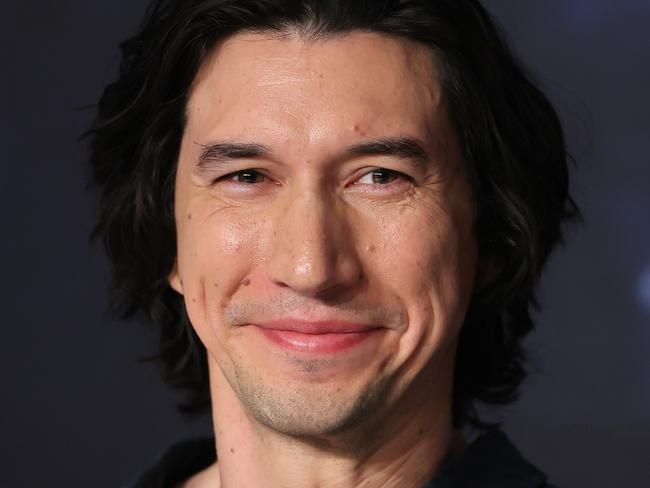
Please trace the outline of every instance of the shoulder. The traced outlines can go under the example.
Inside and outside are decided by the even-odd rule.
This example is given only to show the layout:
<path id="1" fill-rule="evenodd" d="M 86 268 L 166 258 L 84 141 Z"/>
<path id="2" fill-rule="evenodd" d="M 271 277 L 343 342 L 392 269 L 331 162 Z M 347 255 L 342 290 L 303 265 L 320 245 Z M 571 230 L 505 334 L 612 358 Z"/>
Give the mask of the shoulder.
<path id="1" fill-rule="evenodd" d="M 132 482 L 126 485 L 125 488 L 172 488 L 215 462 L 216 457 L 214 437 L 205 437 L 178 442 L 172 445 L 161 454 L 153 465 L 147 469 Z"/>
<path id="2" fill-rule="evenodd" d="M 547 477 L 541 470 L 525 459 L 518 449 L 502 431 L 495 429 L 485 433 L 472 442 L 456 457 L 445 464 L 432 480 L 422 488 L 556 488 L 547 483 Z M 206 468 L 216 460 L 216 455 L 213 438 L 200 438 L 176 443 L 167 449 L 150 468 L 145 471 L 133 482 L 125 488 L 172 488 Z"/>
<path id="3" fill-rule="evenodd" d="M 547 477 L 542 471 L 527 460 L 523 456 L 502 430 L 494 429 L 484 433 L 464 449 L 461 454 L 444 465 L 434 478 L 425 488 L 497 487 L 502 488 L 553 488 L 548 484 Z"/>

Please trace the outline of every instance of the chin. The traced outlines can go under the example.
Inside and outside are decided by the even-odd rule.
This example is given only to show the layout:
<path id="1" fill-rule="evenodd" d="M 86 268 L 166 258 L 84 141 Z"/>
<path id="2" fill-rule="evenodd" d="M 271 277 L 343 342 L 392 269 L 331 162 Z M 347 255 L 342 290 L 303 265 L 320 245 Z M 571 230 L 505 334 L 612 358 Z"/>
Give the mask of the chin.
<path id="1" fill-rule="evenodd" d="M 390 379 L 377 377 L 373 382 L 365 385 L 352 385 L 348 382 L 283 382 L 281 386 L 270 384 L 242 371 L 236 373 L 236 393 L 245 410 L 255 421 L 276 432 L 290 436 L 324 440 L 336 436 L 363 430 L 381 407 L 385 407 L 391 384 Z"/>

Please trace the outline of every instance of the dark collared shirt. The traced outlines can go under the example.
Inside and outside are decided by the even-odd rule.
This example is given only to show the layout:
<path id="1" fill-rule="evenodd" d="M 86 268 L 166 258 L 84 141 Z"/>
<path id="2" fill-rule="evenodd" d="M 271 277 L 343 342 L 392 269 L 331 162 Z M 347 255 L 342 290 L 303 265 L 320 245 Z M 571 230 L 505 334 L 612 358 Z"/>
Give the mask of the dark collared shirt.
<path id="1" fill-rule="evenodd" d="M 456 457 L 445 464 L 423 488 L 551 488 L 544 473 L 524 459 L 516 448 L 502 431 L 495 429 L 483 434 L 470 444 Z M 134 483 L 127 485 L 131 488 L 172 488 L 216 461 L 214 438 L 203 438 L 176 443 L 164 453 L 155 465 L 148 470 Z"/>

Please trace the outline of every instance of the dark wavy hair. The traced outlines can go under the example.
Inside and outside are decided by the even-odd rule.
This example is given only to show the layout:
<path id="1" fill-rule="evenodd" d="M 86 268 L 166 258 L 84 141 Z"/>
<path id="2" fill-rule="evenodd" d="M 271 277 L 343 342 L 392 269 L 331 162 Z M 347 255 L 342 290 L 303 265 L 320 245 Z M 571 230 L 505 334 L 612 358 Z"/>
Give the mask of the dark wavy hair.
<path id="1" fill-rule="evenodd" d="M 121 44 L 122 56 L 119 78 L 104 89 L 92 128 L 87 133 L 94 182 L 101 192 L 99 218 L 93 235 L 101 237 L 111 262 L 114 280 L 114 310 L 124 317 L 142 314 L 159 329 L 160 346 L 157 356 L 168 384 L 187 393 L 181 409 L 189 413 L 205 412 L 210 406 L 206 352 L 188 320 L 182 297 L 170 288 L 167 278 L 175 261 L 174 182 L 188 92 L 198 70 L 210 49 L 231 35 L 244 31 L 295 33 L 311 38 L 341 35 L 353 31 L 370 31 L 412 40 L 428 46 L 441 74 L 438 78 L 446 105 L 458 135 L 477 209 L 475 232 L 482 260 L 494 263 L 490 281 L 473 295 L 460 335 L 455 370 L 452 411 L 454 425 L 483 425 L 476 411 L 476 401 L 492 404 L 513 403 L 527 374 L 523 339 L 534 327 L 530 311 L 536 307 L 535 288 L 548 256 L 562 238 L 562 222 L 578 217 L 579 212 L 568 191 L 568 161 L 561 125 L 549 101 L 533 83 L 506 44 L 495 22 L 476 0 L 152 0 L 138 34 Z"/>

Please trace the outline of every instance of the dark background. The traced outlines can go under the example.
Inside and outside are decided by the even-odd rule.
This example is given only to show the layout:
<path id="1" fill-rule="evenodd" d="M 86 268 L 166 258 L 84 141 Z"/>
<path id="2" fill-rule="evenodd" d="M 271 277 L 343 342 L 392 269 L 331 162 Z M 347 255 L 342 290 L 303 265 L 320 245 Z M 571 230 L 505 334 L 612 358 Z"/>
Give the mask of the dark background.
<path id="1" fill-rule="evenodd" d="M 135 0 L 4 2 L 0 19 L 0 133 L 2 169 L 0 176 L 2 330 L 0 334 L 0 487 L 116 487 L 125 483 L 171 441 L 210 429 L 207 422 L 186 423 L 175 411 L 173 399 L 152 366 L 139 364 L 138 358 L 152 351 L 153 335 L 140 324 L 119 322 L 105 317 L 108 266 L 100 248 L 87 245 L 93 220 L 94 198 L 87 190 L 83 147 L 75 139 L 88 125 L 93 111 L 79 109 L 96 101 L 104 84 L 115 77 L 118 60 L 117 43 L 135 30 L 145 5 Z M 527 382 L 521 402 L 500 412 L 508 432 L 526 455 L 548 472 L 554 482 L 565 487 L 650 486 L 650 161 L 648 143 L 650 132 L 650 0 L 492 0 L 484 2 L 502 23 L 514 47 L 553 100 L 566 126 L 570 148 L 578 163 L 572 188 L 585 213 L 586 223 L 568 232 L 568 246 L 554 255 L 542 283 L 538 332 L 528 341 L 540 370 Z"/>

